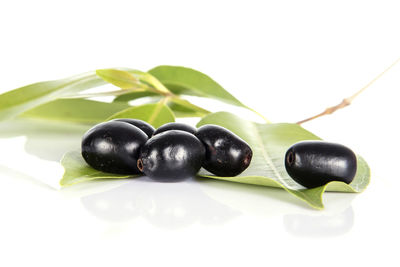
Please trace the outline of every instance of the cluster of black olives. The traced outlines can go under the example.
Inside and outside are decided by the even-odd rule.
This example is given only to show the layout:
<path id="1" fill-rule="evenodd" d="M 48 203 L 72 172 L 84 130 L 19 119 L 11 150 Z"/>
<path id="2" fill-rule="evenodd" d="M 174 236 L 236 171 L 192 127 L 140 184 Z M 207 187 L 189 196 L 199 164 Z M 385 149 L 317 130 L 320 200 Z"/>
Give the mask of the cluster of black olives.
<path id="1" fill-rule="evenodd" d="M 143 121 L 135 119 L 117 119 L 95 125 L 84 136 L 82 142 L 82 156 L 89 165 L 98 170 L 111 173 L 122 174 L 144 174 L 153 179 L 163 181 L 177 181 L 195 175 L 201 167 L 218 176 L 235 176 L 243 172 L 250 164 L 252 157 L 252 150 L 246 142 L 225 128 L 215 125 L 204 125 L 197 129 L 191 126 L 181 123 L 167 123 L 155 130 L 151 125 Z M 308 188 L 313 188 L 324 185 L 332 181 L 340 181 L 350 184 L 355 176 L 357 168 L 357 158 L 353 151 L 343 145 L 321 141 L 302 141 L 291 146 L 285 154 L 285 167 L 288 174 L 298 183 Z"/>
<path id="2" fill-rule="evenodd" d="M 353 151 L 346 147 L 340 144 L 321 141 L 302 141 L 291 146 L 286 153 L 285 158 L 285 166 L 288 173 L 296 182 L 308 188 L 313 188 L 321 186 L 333 181 L 340 181 L 348 184 L 351 183 L 355 176 L 357 169 L 357 158 Z"/>
<path id="3" fill-rule="evenodd" d="M 101 171 L 119 174 L 143 174 L 155 180 L 166 181 L 176 181 L 195 175 L 201 167 L 218 176 L 235 176 L 241 173 L 249 166 L 252 156 L 252 150 L 246 142 L 225 128 L 215 125 L 204 125 L 197 129 L 191 126 L 181 123 L 167 123 L 155 130 L 152 126 L 143 121 L 135 119 L 117 119 L 101 123 L 92 128 L 83 136 L 82 145 L 82 156 L 91 167 Z"/>

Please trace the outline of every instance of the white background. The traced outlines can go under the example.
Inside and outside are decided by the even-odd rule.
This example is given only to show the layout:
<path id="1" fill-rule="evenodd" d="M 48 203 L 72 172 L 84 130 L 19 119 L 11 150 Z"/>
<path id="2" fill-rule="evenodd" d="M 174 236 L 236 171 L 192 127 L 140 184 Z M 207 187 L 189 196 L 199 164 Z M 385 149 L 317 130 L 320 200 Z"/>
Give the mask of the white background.
<path id="1" fill-rule="evenodd" d="M 88 183 L 60 190 L 53 189 L 38 181 L 56 182 L 62 171 L 56 162 L 65 151 L 76 146 L 84 129 L 80 127 L 58 126 L 69 133 L 51 131 L 46 135 L 34 133 L 28 138 L 11 134 L 18 125 L 0 124 L 0 266 L 264 266 L 268 265 L 325 266 L 375 265 L 398 266 L 399 212 L 399 108 L 400 65 L 398 65 L 357 98 L 351 106 L 332 115 L 304 124 L 305 128 L 328 140 L 346 144 L 366 158 L 372 170 L 371 184 L 363 194 L 325 194 L 325 211 L 313 210 L 282 190 L 254 187 L 214 181 L 201 183 L 190 181 L 178 184 L 151 183 L 145 179 Z M 99 68 L 114 67 L 128 67 L 145 70 L 160 64 L 181 65 L 191 67 L 207 73 L 242 101 L 260 112 L 274 122 L 293 122 L 303 119 L 339 102 L 366 84 L 400 56 L 399 17 L 398 1 L 120 1 L 0 1 L 0 93 L 37 81 L 61 78 Z"/>

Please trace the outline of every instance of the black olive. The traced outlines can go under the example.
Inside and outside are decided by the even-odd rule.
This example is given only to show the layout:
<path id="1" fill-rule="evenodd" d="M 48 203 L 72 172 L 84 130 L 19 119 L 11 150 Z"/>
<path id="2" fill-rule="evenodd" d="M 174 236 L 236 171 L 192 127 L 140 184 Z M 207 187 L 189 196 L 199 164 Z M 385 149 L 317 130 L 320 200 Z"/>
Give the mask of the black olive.
<path id="1" fill-rule="evenodd" d="M 340 144 L 326 142 L 324 141 L 303 141 L 295 144 L 288 149 L 285 156 L 285 167 L 289 175 L 298 183 L 308 188 L 312 188 L 321 186 L 333 181 L 341 181 L 348 184 L 351 183 L 356 173 L 357 167 L 357 158 L 353 151 L 346 147 Z"/>
<path id="2" fill-rule="evenodd" d="M 118 121 L 125 122 L 137 127 L 147 134 L 146 135 L 150 138 L 153 134 L 155 130 L 153 126 L 152 126 L 148 123 L 144 121 L 136 119 L 125 118 L 121 118 L 119 119 L 115 119 L 111 121 Z"/>
<path id="3" fill-rule="evenodd" d="M 178 130 L 171 130 L 159 134 L 149 139 L 142 148 L 139 159 L 137 163 L 139 170 L 152 179 L 162 181 L 178 181 L 195 175 L 201 167 L 205 153 L 205 149 L 202 143 L 192 134 Z"/>
<path id="4" fill-rule="evenodd" d="M 92 167 L 101 171 L 120 174 L 139 174 L 140 172 L 137 167 L 137 161 L 141 147 L 148 139 L 147 135 L 140 129 L 128 123 L 117 121 L 110 121 L 108 122 L 100 123 L 89 130 L 83 137 L 81 147 L 82 151 L 82 155 L 86 162 Z"/>
<path id="5" fill-rule="evenodd" d="M 203 165 L 205 169 L 214 174 L 220 176 L 235 176 L 243 172 L 250 164 L 252 157 L 252 151 L 249 145 L 239 137 L 230 131 L 218 125 L 205 125 L 198 128 L 196 136 L 203 142 L 206 148 L 206 156 Z"/>
<path id="6" fill-rule="evenodd" d="M 182 123 L 172 122 L 171 123 L 167 123 L 161 126 L 156 130 L 155 131 L 153 135 L 156 135 L 163 132 L 171 130 L 179 130 L 191 133 L 191 134 L 195 134 L 197 130 L 195 127 Z"/>

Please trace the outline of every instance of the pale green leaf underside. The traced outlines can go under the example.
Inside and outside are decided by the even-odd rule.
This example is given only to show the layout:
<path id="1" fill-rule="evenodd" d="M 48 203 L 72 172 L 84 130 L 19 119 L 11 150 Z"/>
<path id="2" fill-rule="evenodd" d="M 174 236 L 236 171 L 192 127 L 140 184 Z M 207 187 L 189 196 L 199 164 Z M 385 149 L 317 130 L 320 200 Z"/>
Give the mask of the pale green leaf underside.
<path id="1" fill-rule="evenodd" d="M 114 114 L 129 107 L 128 103 L 118 102 L 108 103 L 84 99 L 74 98 L 72 99 L 59 99 L 43 104 L 20 115 L 23 117 L 29 117 L 41 119 L 67 121 L 81 123 L 97 123 L 105 120 Z"/>
<path id="2" fill-rule="evenodd" d="M 60 182 L 60 185 L 67 186 L 82 182 L 88 181 L 96 179 L 126 178 L 135 177 L 130 175 L 120 175 L 102 172 L 94 169 L 89 166 L 84 160 L 81 155 L 79 151 L 73 151 L 66 153 L 61 161 L 61 163 L 65 170 L 65 172 Z"/>
<path id="3" fill-rule="evenodd" d="M 106 83 L 93 72 L 83 74 L 64 79 L 52 81 L 40 82 L 29 85 L 10 91 L 0 95 L 0 120 L 10 119 L 28 110 L 36 107 L 48 102 L 64 96 L 74 95 L 81 91 L 98 86 L 102 85 Z"/>
<path id="4" fill-rule="evenodd" d="M 98 69 L 100 70 L 96 70 L 96 74 L 104 80 L 114 85 L 123 89 L 129 89 L 133 88 L 140 87 L 140 85 L 139 80 L 135 78 L 132 74 L 126 71 L 115 69 Z"/>
<path id="5" fill-rule="evenodd" d="M 200 72 L 193 69 L 184 67 L 163 65 L 154 68 L 148 71 L 152 75 L 155 77 L 170 90 L 178 94 L 185 94 L 196 95 L 216 99 L 234 105 L 248 108 L 233 96 L 220 85 L 208 76 Z"/>
<path id="6" fill-rule="evenodd" d="M 306 189 L 294 181 L 287 173 L 284 166 L 284 156 L 287 149 L 294 143 L 304 140 L 320 140 L 320 138 L 307 131 L 297 124 L 282 123 L 278 124 L 260 124 L 245 120 L 227 112 L 219 112 L 208 115 L 201 120 L 197 126 L 208 124 L 215 124 L 220 125 L 230 130 L 248 142 L 253 151 L 253 158 L 249 167 L 241 175 L 234 177 L 220 177 L 214 176 L 204 171 L 200 172 L 199 176 L 223 180 L 242 183 L 276 187 L 281 187 L 310 205 L 315 208 L 323 209 L 322 196 L 324 191 L 351 192 L 361 192 L 367 187 L 370 177 L 370 172 L 367 163 L 360 157 L 358 157 L 358 168 L 356 176 L 350 185 L 340 182 L 332 182 L 324 186 L 312 189 Z"/>
<path id="7" fill-rule="evenodd" d="M 154 127 L 157 128 L 162 125 L 169 122 L 174 122 L 175 118 L 173 113 L 169 107 L 162 103 L 158 103 L 154 104 L 146 104 L 129 108 L 121 111 L 113 115 L 106 120 L 109 120 L 119 118 L 131 118 L 143 120 L 149 123 Z"/>

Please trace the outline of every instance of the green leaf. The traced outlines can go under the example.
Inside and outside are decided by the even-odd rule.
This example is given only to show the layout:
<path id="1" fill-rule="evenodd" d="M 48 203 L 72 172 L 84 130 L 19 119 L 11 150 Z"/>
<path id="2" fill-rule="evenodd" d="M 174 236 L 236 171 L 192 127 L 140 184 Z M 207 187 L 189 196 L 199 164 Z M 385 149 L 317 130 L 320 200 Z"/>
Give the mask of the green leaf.
<path id="1" fill-rule="evenodd" d="M 28 110 L 50 101 L 54 100 L 61 97 L 77 94 L 79 92 L 87 89 L 105 84 L 106 83 L 94 73 L 90 72 L 85 74 L 79 75 L 64 79 L 36 83 L 13 90 L 0 95 L 0 120 L 4 120 L 12 118 Z"/>
<path id="2" fill-rule="evenodd" d="M 167 96 L 169 101 L 168 106 L 173 110 L 174 114 L 178 117 L 202 117 L 205 115 L 211 113 L 205 109 L 191 103 L 190 102 L 175 95 L 171 95 Z M 114 102 L 127 102 L 143 97 L 150 97 L 159 96 L 161 95 L 153 92 L 134 92 L 118 96 L 114 100 Z M 156 97 L 153 99 L 157 99 Z"/>
<path id="3" fill-rule="evenodd" d="M 201 117 L 205 115 L 210 113 L 210 111 L 209 111 L 191 103 L 191 102 L 188 101 L 179 97 L 174 96 L 169 99 L 175 104 L 175 108 L 179 106 L 186 109 L 187 110 L 192 110 L 192 112 L 196 112 L 197 114 L 201 114 Z"/>
<path id="4" fill-rule="evenodd" d="M 117 96 L 113 101 L 114 102 L 127 102 L 140 98 L 144 97 L 148 97 L 159 96 L 159 94 L 152 92 L 144 91 L 146 92 L 140 91 L 136 92 L 133 92 Z"/>
<path id="5" fill-rule="evenodd" d="M 170 94 L 170 91 L 157 79 L 149 73 L 131 69 L 102 69 L 96 71 L 97 75 L 101 77 L 106 81 L 111 83 L 123 89 L 128 89 L 141 88 L 151 92 L 155 92 L 161 94 Z"/>
<path id="6" fill-rule="evenodd" d="M 51 120 L 58 120 L 82 123 L 97 123 L 105 120 L 114 114 L 129 107 L 127 103 L 118 102 L 114 103 L 108 103 L 84 99 L 58 99 L 44 104 L 33 109 L 29 110 L 19 116 Z"/>
<path id="7" fill-rule="evenodd" d="M 126 71 L 115 69 L 99 69 L 101 70 L 96 70 L 96 74 L 104 80 L 114 85 L 123 89 L 127 89 L 138 88 L 140 87 L 140 83 L 138 79 L 133 75 L 130 73 Z"/>
<path id="8" fill-rule="evenodd" d="M 155 104 L 146 104 L 129 108 L 119 112 L 107 119 L 109 120 L 119 118 L 133 118 L 143 120 L 151 124 L 156 128 L 166 123 L 175 121 L 174 115 L 170 108 L 162 101 Z"/>
<path id="9" fill-rule="evenodd" d="M 287 173 L 284 166 L 284 156 L 287 149 L 294 143 L 304 140 L 321 140 L 317 136 L 307 131 L 297 124 L 282 123 L 276 124 L 260 124 L 245 120 L 227 112 L 219 112 L 208 115 L 201 120 L 197 126 L 208 124 L 215 124 L 220 125 L 232 131 L 245 140 L 249 144 L 253 151 L 253 158 L 249 167 L 241 174 L 235 177 L 220 177 L 211 175 L 205 171 L 200 172 L 200 176 L 205 177 L 235 182 L 265 186 L 280 187 L 317 209 L 323 209 L 322 195 L 325 191 L 350 192 L 362 192 L 367 186 L 370 179 L 370 171 L 366 162 L 360 157 L 358 157 L 358 164 L 357 173 L 352 183 L 348 185 L 342 182 L 331 182 L 324 186 L 311 189 L 306 189 L 294 181 Z"/>
<path id="10" fill-rule="evenodd" d="M 82 182 L 88 181 L 96 179 L 100 179 L 117 178 L 115 179 L 136 177 L 137 176 L 125 175 L 120 175 L 102 172 L 94 169 L 89 166 L 84 160 L 81 155 L 79 151 L 72 151 L 67 153 L 66 153 L 61 161 L 62 166 L 63 166 L 65 171 L 60 183 L 61 186 L 67 186 Z"/>
<path id="11" fill-rule="evenodd" d="M 168 107 L 172 110 L 175 116 L 179 118 L 194 117 L 202 117 L 210 113 L 208 110 L 202 108 L 191 103 L 186 100 L 177 98 L 168 98 L 168 104 L 167 102 Z M 142 92 L 140 93 L 131 93 L 124 95 L 119 96 L 114 99 L 114 102 L 117 103 L 119 102 L 124 103 L 143 97 L 148 97 L 146 103 L 154 103 L 159 101 L 164 97 L 157 94 L 149 92 Z"/>
<path id="12" fill-rule="evenodd" d="M 194 108 L 193 108 L 178 104 L 174 102 L 172 102 L 168 103 L 168 105 L 173 112 L 175 116 L 179 118 L 194 117 L 202 117 L 210 113 L 209 111 L 205 110 L 201 110 Z"/>
<path id="13" fill-rule="evenodd" d="M 177 66 L 172 66 L 162 65 L 154 68 L 148 71 L 151 74 L 164 84 L 169 89 L 173 92 L 178 93 L 194 95 L 217 99 L 218 100 L 234 105 L 246 108 L 249 108 L 246 106 L 228 92 L 220 85 L 208 76 L 200 72 L 193 69 Z"/>

